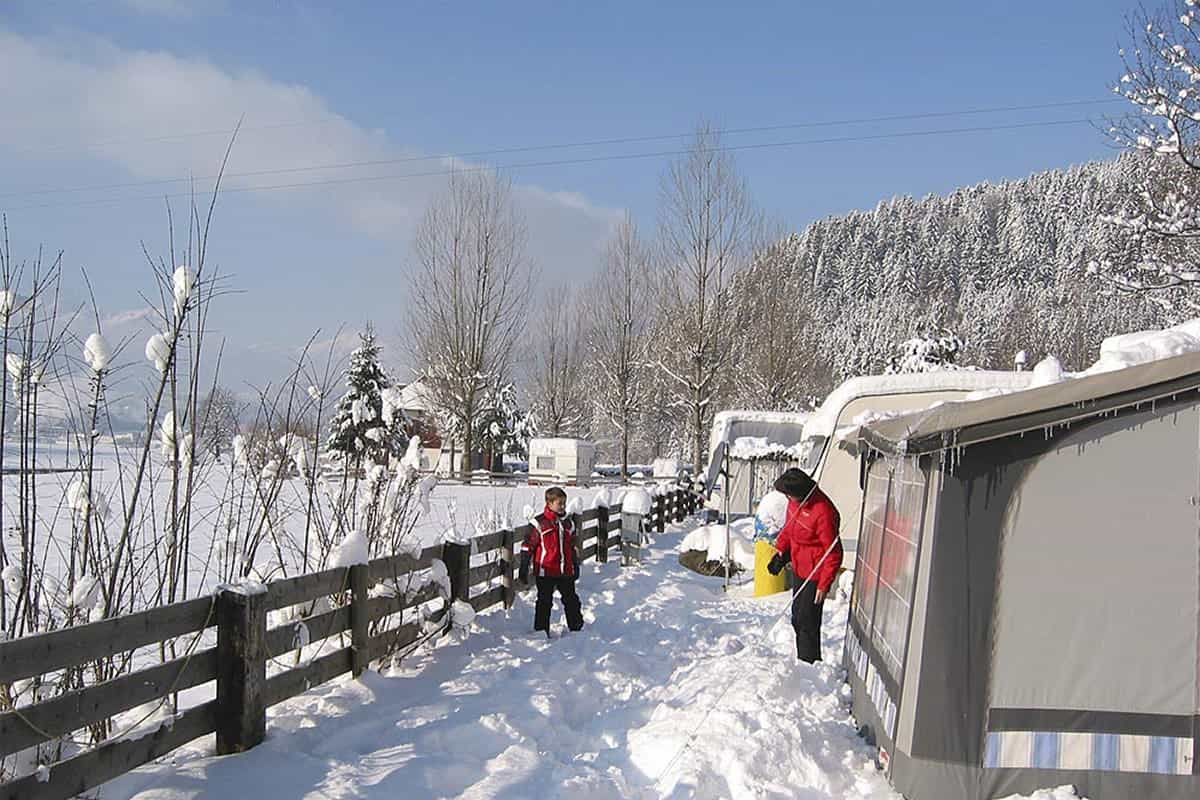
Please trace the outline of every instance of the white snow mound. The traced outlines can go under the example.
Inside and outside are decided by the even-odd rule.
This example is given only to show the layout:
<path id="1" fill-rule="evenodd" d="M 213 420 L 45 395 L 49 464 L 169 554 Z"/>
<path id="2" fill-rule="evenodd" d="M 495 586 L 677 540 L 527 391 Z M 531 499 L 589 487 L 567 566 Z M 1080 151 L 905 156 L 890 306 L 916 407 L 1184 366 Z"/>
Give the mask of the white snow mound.
<path id="1" fill-rule="evenodd" d="M 341 543 L 337 546 L 331 556 L 330 567 L 348 567 L 354 565 L 367 564 L 369 560 L 368 544 L 364 535 L 359 530 L 353 530 L 345 536 Z"/>
<path id="2" fill-rule="evenodd" d="M 653 502 L 649 493 L 643 487 L 633 487 L 626 492 L 622 500 L 621 511 L 625 513 L 639 514 L 644 516 L 650 513 Z"/>
<path id="3" fill-rule="evenodd" d="M 761 527 L 768 533 L 776 533 L 781 530 L 786 522 L 788 507 L 788 499 L 786 495 L 775 490 L 770 490 L 760 501 L 756 510 L 755 518 Z"/>
<path id="4" fill-rule="evenodd" d="M 689 533 L 680 543 L 678 547 L 679 552 L 698 551 L 706 551 L 706 561 L 724 562 L 726 558 L 726 525 L 709 525 L 697 528 Z M 734 563 L 745 570 L 754 570 L 754 545 L 752 539 L 754 531 L 753 519 L 743 519 L 733 522 L 729 527 L 729 545 Z"/>
<path id="5" fill-rule="evenodd" d="M 1087 800 L 1077 795 L 1072 785 L 1064 785 L 1051 789 L 1041 789 L 1036 791 L 1030 795 L 1020 795 L 1014 794 L 999 800 Z"/>

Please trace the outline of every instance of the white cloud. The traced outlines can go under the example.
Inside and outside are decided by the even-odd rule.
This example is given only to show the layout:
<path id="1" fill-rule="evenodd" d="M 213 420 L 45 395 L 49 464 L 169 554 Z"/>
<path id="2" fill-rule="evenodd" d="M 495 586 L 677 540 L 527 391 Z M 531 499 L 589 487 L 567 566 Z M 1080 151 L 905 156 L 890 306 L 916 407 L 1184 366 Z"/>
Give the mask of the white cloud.
<path id="1" fill-rule="evenodd" d="M 95 37 L 58 33 L 53 40 L 22 36 L 0 27 L 0 76 L 20 76 L 20 80 L 0 80 L 0 162 L 55 169 L 81 163 L 114 167 L 132 182 L 213 175 L 228 142 L 228 131 L 246 115 L 227 170 L 230 174 L 290 169 L 297 166 L 396 159 L 425 155 L 337 114 L 326 100 L 305 86 L 281 82 L 254 70 L 229 70 L 200 58 L 184 58 L 168 52 L 125 49 Z M 337 340 L 317 343 L 313 353 L 347 353 L 357 342 L 355 326 L 373 318 L 385 348 L 385 359 L 401 373 L 407 357 L 399 338 L 406 291 L 402 267 L 409 257 L 408 240 L 430 200 L 444 187 L 444 177 L 429 176 L 406 180 L 376 180 L 237 195 L 261 206 L 288 212 L 269 216 L 285 223 L 265 238 L 287 239 L 302 252 L 289 251 L 289 270 L 304 288 L 288 295 L 288 304 L 266 302 L 265 294 L 220 304 L 217 313 L 231 315 L 211 321 L 216 342 L 229 336 L 221 379 L 236 387 L 278 379 L 294 365 L 297 341 L 319 326 L 331 337 L 341 323 L 349 326 Z M 544 277 L 586 279 L 599 261 L 603 243 L 621 212 L 597 206 L 580 193 L 516 182 L 513 192 L 528 221 L 531 255 Z M 408 163 L 227 178 L 225 189 L 336 179 L 444 171 L 473 164 L 442 157 Z M 141 362 L 137 351 L 158 318 L 153 310 L 133 308 L 135 280 L 123 272 L 105 281 L 107 294 L 99 302 L 120 310 L 102 319 L 106 336 L 130 342 L 130 361 Z M 66 194 L 11 195 L 11 191 L 54 186 L 3 186 L 0 210 L 19 211 L 21 206 L 186 192 L 188 185 L 175 183 Z M 217 257 L 223 272 L 254 274 L 264 284 L 274 279 L 272 262 L 248 247 Z M 332 270 L 327 262 L 304 261 L 302 244 L 315 238 L 349 243 L 347 259 Z M 58 240 L 55 245 L 91 256 L 86 241 Z M 105 217 L 120 226 L 125 220 L 119 212 Z M 147 206 L 134 203 L 127 207 L 143 215 Z M 353 240 L 363 239 L 364 260 Z M 257 347 L 244 342 L 274 342 Z M 65 228 L 50 233 L 62 238 Z"/>
<path id="2" fill-rule="evenodd" d="M 293 172 L 292 168 L 419 157 L 425 155 L 395 143 L 382 132 L 365 129 L 331 109 L 328 103 L 305 86 L 284 83 L 252 70 L 229 71 L 202 59 L 183 58 L 164 51 L 127 50 L 95 39 L 31 39 L 0 29 L 0 75 L 22 75 L 22 80 L 0 81 L 0 108 L 5 108 L 5 124 L 0 127 L 0 149 L 27 159 L 59 160 L 83 155 L 119 166 L 135 179 L 149 181 L 214 174 L 234 126 L 244 115 L 244 122 L 233 149 L 223 186 L 228 190 L 332 180 L 326 185 L 251 193 L 259 202 L 320 209 L 350 229 L 381 240 L 405 243 L 427 204 L 445 181 L 439 175 L 379 181 L 376 176 L 439 172 L 457 163 L 445 158 L 404 163 Z M 516 195 L 529 218 L 533 250 L 540 260 L 562 261 L 567 253 L 590 249 L 606 232 L 619 212 L 594 206 L 581 194 L 516 184 Z M 148 196 L 191 191 L 185 182 L 97 191 L 82 197 Z M 33 197 L 28 204 L 69 202 L 81 196 L 52 194 Z M 175 5 L 165 0 L 145 0 L 148 5 L 166 8 Z M 6 204 L 15 209 L 26 199 L 9 197 Z M 237 177 L 241 173 L 275 171 L 272 175 Z M 574 240 L 566 252 L 559 252 L 568 233 Z M 368 181 L 342 183 L 338 181 L 371 177 Z"/>
<path id="3" fill-rule="evenodd" d="M 134 309 L 118 312 L 102 318 L 100 323 L 104 329 L 126 325 L 148 319 L 153 319 L 157 313 L 153 308 L 145 307 L 144 308 Z"/>
<path id="4" fill-rule="evenodd" d="M 224 8 L 224 2 L 220 0 L 122 0 L 123 4 L 134 12 L 178 18 L 189 18 L 204 13 L 210 13 L 216 10 Z"/>

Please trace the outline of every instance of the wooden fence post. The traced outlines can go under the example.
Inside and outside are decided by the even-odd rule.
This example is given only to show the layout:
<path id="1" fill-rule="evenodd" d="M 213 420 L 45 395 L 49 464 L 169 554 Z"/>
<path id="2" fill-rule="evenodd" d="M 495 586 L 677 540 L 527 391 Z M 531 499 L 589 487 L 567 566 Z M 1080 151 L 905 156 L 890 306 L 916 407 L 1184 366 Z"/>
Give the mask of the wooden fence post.
<path id="1" fill-rule="evenodd" d="M 502 535 L 501 557 L 503 565 L 502 583 L 504 595 L 504 609 L 511 609 L 515 602 L 515 580 L 514 575 L 517 568 L 514 551 L 515 535 L 514 530 L 503 530 Z"/>
<path id="2" fill-rule="evenodd" d="M 369 568 L 367 564 L 356 564 L 349 567 L 348 581 L 351 592 L 351 604 L 350 609 L 351 631 L 352 673 L 357 679 L 366 669 L 369 662 L 369 620 L 370 616 L 369 599 Z"/>
<path id="3" fill-rule="evenodd" d="M 675 522 L 680 523 L 684 521 L 686 516 L 686 499 L 687 493 L 681 488 L 677 487 L 673 492 L 675 500 Z"/>
<path id="4" fill-rule="evenodd" d="M 583 547 L 583 524 L 581 514 L 577 513 L 569 514 L 573 533 L 573 540 L 575 548 L 575 554 L 578 555 L 582 553 Z M 577 573 L 581 575 L 582 569 L 582 563 L 575 563 Z"/>
<path id="5" fill-rule="evenodd" d="M 609 510 L 607 506 L 600 505 L 596 508 L 597 514 L 597 547 L 595 559 L 599 563 L 606 563 L 608 559 L 608 536 Z"/>
<path id="6" fill-rule="evenodd" d="M 252 587 L 226 587 L 221 589 L 217 598 L 216 617 L 218 629 L 217 646 L 217 682 L 216 746 L 218 756 L 245 751 L 262 742 L 265 738 L 266 718 L 265 688 L 266 678 L 266 587 Z"/>
<path id="7" fill-rule="evenodd" d="M 656 532 L 661 533 L 665 531 L 665 510 L 666 500 L 665 495 L 660 494 L 656 496 L 653 508 L 654 518 L 654 523 Z"/>
<path id="8" fill-rule="evenodd" d="M 470 576 L 469 578 L 471 545 L 446 542 L 443 546 L 442 559 L 446 567 L 450 581 L 451 593 L 449 604 L 458 601 L 469 602 L 470 596 Z M 449 614 L 446 621 L 449 625 Z"/>

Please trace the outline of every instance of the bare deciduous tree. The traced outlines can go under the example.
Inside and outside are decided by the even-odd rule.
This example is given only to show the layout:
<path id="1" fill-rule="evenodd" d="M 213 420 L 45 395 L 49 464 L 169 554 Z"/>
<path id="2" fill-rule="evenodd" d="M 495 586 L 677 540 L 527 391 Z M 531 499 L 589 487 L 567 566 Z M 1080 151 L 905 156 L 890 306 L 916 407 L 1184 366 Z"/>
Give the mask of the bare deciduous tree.
<path id="1" fill-rule="evenodd" d="M 198 410 L 199 420 L 199 428 L 197 450 L 204 453 L 208 453 L 218 458 L 231 447 L 234 436 L 238 433 L 241 418 L 246 410 L 247 404 L 239 399 L 233 392 L 223 387 L 216 386 L 205 396 Z"/>
<path id="2" fill-rule="evenodd" d="M 567 286 L 552 287 L 536 313 L 537 321 L 532 327 L 535 332 L 532 384 L 534 393 L 533 406 L 539 433 L 553 436 L 568 435 L 586 435 L 586 405 L 582 392 L 582 375 L 583 347 L 579 303 Z"/>
<path id="3" fill-rule="evenodd" d="M 660 232 L 663 262 L 662 305 L 667 323 L 655 364 L 672 378 L 676 405 L 685 411 L 694 467 L 698 473 L 706 456 L 705 442 L 725 368 L 729 367 L 733 339 L 730 318 L 730 283 L 736 271 L 747 264 L 763 228 L 761 217 L 751 201 L 744 180 L 738 175 L 732 155 L 721 149 L 719 134 L 704 122 L 697 128 L 689 153 L 670 165 L 661 182 Z"/>
<path id="4" fill-rule="evenodd" d="M 588 348 L 590 368 L 601 376 L 605 390 L 595 394 L 594 402 L 602 421 L 615 429 L 620 447 L 621 475 L 628 477 L 630 455 L 630 440 L 645 400 L 644 380 L 648 358 L 647 334 L 652 306 L 649 299 L 649 258 L 632 217 L 628 213 L 614 232 L 607 246 L 604 263 L 592 293 L 591 316 Z"/>
<path id="5" fill-rule="evenodd" d="M 478 444 L 473 441 L 472 422 L 491 378 L 507 376 L 526 317 L 532 272 L 526 253 L 527 229 L 513 200 L 510 182 L 491 172 L 453 173 L 444 193 L 429 206 L 415 234 L 409 280 L 413 295 L 408 322 L 411 346 L 418 373 L 429 388 L 431 401 L 450 430 L 461 435 L 467 466 Z"/>

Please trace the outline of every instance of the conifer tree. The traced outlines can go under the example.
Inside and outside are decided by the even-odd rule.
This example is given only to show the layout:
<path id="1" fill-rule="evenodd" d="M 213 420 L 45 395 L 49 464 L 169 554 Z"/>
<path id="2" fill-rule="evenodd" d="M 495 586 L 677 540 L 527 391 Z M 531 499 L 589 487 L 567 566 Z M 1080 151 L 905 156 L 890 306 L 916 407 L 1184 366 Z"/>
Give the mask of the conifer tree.
<path id="1" fill-rule="evenodd" d="M 387 464 L 389 457 L 401 458 L 405 452 L 408 438 L 404 424 L 404 417 L 396 401 L 397 395 L 379 362 L 380 349 L 372 329 L 368 324 L 367 330 L 360 334 L 360 345 L 351 355 L 345 379 L 347 390 L 340 400 L 331 424 L 327 447 L 331 454 L 356 468 L 365 464 Z"/>

